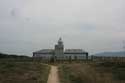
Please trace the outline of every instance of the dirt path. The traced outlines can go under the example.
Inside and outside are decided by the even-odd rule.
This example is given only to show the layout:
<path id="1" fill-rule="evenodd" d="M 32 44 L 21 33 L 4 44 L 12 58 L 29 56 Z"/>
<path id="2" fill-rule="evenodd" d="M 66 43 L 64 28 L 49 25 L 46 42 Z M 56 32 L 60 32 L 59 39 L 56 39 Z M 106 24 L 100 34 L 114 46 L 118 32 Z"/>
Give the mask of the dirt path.
<path id="1" fill-rule="evenodd" d="M 59 81 L 58 70 L 57 66 L 51 66 L 51 68 L 49 76 L 47 83 L 61 83 Z"/>

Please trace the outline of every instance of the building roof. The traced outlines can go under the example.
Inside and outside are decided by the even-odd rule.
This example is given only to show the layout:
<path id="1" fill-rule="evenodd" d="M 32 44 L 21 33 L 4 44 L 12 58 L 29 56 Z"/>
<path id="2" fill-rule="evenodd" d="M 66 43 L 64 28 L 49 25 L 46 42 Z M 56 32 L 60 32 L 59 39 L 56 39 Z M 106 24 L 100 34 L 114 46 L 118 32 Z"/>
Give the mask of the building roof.
<path id="1" fill-rule="evenodd" d="M 54 51 L 54 49 L 44 49 L 40 50 L 33 53 L 53 53 Z"/>
<path id="2" fill-rule="evenodd" d="M 79 53 L 88 53 L 86 52 L 81 49 L 65 49 L 65 52 L 63 53 L 74 53 L 72 54 Z"/>

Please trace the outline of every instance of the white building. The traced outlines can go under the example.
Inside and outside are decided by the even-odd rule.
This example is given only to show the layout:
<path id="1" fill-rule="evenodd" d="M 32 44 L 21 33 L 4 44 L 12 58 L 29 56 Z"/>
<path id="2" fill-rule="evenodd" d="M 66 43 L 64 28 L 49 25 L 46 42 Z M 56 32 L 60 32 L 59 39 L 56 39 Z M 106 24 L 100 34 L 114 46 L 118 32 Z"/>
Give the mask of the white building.
<path id="1" fill-rule="evenodd" d="M 64 51 L 64 47 L 62 39 L 61 38 L 58 40 L 58 44 L 55 45 L 55 49 L 44 49 L 39 51 L 33 52 L 33 57 L 35 58 L 39 58 L 47 60 L 55 59 L 56 60 L 84 60 L 88 59 L 88 52 L 84 51 L 81 49 L 65 49 Z"/>

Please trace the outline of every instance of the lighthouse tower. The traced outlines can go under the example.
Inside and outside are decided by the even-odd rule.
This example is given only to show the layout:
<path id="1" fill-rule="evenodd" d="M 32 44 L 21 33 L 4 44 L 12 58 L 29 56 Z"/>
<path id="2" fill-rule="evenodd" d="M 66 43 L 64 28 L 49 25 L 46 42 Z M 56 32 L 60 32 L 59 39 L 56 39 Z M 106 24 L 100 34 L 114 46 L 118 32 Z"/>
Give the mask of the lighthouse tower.
<path id="1" fill-rule="evenodd" d="M 55 56 L 58 57 L 65 55 L 64 54 L 64 47 L 62 39 L 63 38 L 59 38 L 58 42 L 59 43 L 55 45 Z"/>

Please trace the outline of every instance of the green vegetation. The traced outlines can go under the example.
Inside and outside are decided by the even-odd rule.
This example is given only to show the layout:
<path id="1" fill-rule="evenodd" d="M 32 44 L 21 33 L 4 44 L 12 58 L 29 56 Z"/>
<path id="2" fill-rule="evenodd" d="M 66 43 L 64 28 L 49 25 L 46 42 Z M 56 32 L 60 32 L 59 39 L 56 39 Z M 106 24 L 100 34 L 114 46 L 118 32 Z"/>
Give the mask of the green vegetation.
<path id="1" fill-rule="evenodd" d="M 84 63 L 72 64 L 62 64 L 59 68 L 59 74 L 61 82 L 62 83 L 125 83 L 125 66 L 124 62 L 123 64 L 109 63 L 110 62 L 101 63 L 95 63 L 91 62 L 93 63 L 86 63 L 82 64 Z"/>
<path id="2" fill-rule="evenodd" d="M 33 62 L 33 58 L 31 57 L 26 56 L 22 55 L 16 55 L 8 54 L 0 53 L 0 62 Z"/>
<path id="3" fill-rule="evenodd" d="M 125 83 L 125 62 L 101 62 L 83 61 L 59 61 L 56 63 L 50 63 L 42 61 L 38 58 L 39 59 L 34 59 L 30 57 L 24 56 L 12 55 L 4 54 L 0 53 L 0 83 L 46 83 L 47 81 L 50 68 L 48 65 L 42 64 L 40 63 L 42 62 L 50 64 L 57 65 L 59 66 L 59 74 L 61 83 Z"/>
<path id="4" fill-rule="evenodd" d="M 20 55 L 16 55 L 8 54 L 0 53 L 0 59 L 3 58 L 30 58 L 28 56 Z"/>
<path id="5" fill-rule="evenodd" d="M 42 64 L 37 62 L 38 63 L 34 62 L 13 62 L 15 61 L 11 62 L 4 62 L 6 61 L 2 62 L 0 60 L 0 83 L 46 83 L 47 81 L 50 67 L 47 65 Z"/>

